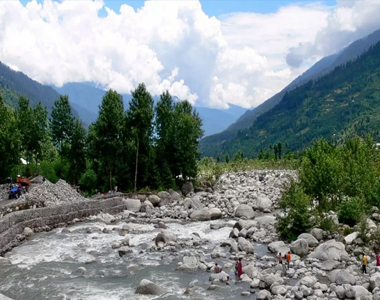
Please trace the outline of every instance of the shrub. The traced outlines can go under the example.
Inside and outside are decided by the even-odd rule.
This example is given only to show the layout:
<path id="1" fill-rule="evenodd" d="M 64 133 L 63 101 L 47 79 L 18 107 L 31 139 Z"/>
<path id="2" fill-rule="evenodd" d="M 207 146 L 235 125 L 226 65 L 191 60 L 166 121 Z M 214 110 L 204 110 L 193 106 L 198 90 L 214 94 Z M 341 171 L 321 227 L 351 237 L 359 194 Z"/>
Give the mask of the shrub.
<path id="1" fill-rule="evenodd" d="M 319 224 L 319 228 L 323 229 L 321 230 L 332 232 L 337 231 L 337 229 L 338 229 L 336 225 L 331 218 L 328 218 L 324 217 L 320 219 Z"/>
<path id="2" fill-rule="evenodd" d="M 353 226 L 359 223 L 359 222 L 365 213 L 368 208 L 366 202 L 363 198 L 355 197 L 351 198 L 346 199 L 348 200 L 343 200 L 340 204 L 339 208 L 338 217 L 340 222 L 348 225 L 352 227 Z"/>

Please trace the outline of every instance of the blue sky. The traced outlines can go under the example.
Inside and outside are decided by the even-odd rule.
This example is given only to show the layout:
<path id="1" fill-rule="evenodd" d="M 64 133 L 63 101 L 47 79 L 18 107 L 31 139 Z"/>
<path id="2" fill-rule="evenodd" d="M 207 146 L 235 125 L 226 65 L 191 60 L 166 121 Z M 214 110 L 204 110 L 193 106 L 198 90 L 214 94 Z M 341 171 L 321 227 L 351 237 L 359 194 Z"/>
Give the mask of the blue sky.
<path id="1" fill-rule="evenodd" d="M 267 13 L 271 13 L 275 12 L 282 6 L 286 6 L 292 4 L 300 4 L 305 5 L 309 3 L 313 3 L 318 2 L 330 6 L 336 5 L 336 0 L 312 1 L 305 1 L 283 0 L 220 0 L 201 0 L 203 11 L 210 16 L 217 16 L 230 13 L 237 12 L 246 12 Z M 141 0 L 105 0 L 105 4 L 112 9 L 117 12 L 122 4 L 127 4 L 133 7 L 135 10 L 142 7 L 145 1 Z M 188 1 L 186 0 L 178 0 L 181 1 Z"/>

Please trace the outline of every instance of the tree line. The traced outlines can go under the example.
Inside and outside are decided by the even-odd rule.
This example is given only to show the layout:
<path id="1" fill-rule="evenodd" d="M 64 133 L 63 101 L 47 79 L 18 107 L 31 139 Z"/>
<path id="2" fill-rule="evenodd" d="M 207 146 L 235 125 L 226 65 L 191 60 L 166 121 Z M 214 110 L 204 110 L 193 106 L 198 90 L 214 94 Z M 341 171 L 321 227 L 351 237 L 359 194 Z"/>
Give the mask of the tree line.
<path id="1" fill-rule="evenodd" d="M 29 100 L 21 95 L 18 108 L 14 110 L 7 107 L 0 96 L 0 119 L 7 121 L 0 124 L 0 179 L 20 173 L 20 157 L 24 157 L 27 162 L 24 171 L 26 176 L 37 172 L 54 182 L 61 178 L 90 192 L 96 190 L 113 190 L 116 186 L 123 190 L 136 190 L 149 187 L 150 189 L 165 188 L 175 188 L 181 179 L 192 178 L 197 175 L 198 143 L 203 134 L 201 119 L 188 101 L 175 102 L 168 91 L 164 92 L 156 105 L 144 84 L 140 84 L 132 92 L 132 98 L 127 109 L 124 108 L 122 96 L 113 90 L 107 91 L 102 100 L 97 120 L 86 129 L 80 120 L 73 117 L 68 97 L 62 95 L 55 102 L 49 119 L 46 108 L 39 104 L 33 108 L 29 105 Z"/>

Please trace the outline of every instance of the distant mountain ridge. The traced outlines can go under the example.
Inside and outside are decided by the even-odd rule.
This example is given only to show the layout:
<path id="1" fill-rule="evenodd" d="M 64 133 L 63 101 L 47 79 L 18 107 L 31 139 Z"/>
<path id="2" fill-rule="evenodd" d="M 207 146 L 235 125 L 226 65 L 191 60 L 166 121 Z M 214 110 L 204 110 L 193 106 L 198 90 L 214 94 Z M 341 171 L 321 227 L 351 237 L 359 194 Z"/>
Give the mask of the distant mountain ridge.
<path id="1" fill-rule="evenodd" d="M 83 83 L 68 83 L 61 87 L 53 87 L 61 94 L 68 95 L 71 103 L 78 112 L 82 120 L 89 124 L 95 121 L 98 115 L 98 108 L 106 91 Z M 229 103 L 229 108 L 224 110 L 204 107 L 195 106 L 196 109 L 203 121 L 203 128 L 205 132 L 205 136 L 217 133 L 225 129 L 234 122 L 247 110 L 240 107 Z M 126 110 L 129 105 L 129 100 L 131 99 L 131 95 L 127 94 L 122 94 L 124 101 L 124 106 Z M 153 97 L 155 104 L 159 100 L 159 96 Z M 181 100 L 175 97 L 174 97 L 177 102 Z"/>
<path id="2" fill-rule="evenodd" d="M 200 143 L 200 149 L 206 148 L 210 149 L 224 141 L 234 139 L 238 134 L 239 130 L 249 128 L 256 120 L 259 116 L 276 106 L 283 98 L 286 92 L 291 90 L 313 79 L 315 79 L 325 75 L 332 71 L 336 67 L 346 63 L 354 59 L 367 50 L 373 45 L 380 41 L 380 29 L 367 36 L 354 42 L 339 52 L 323 58 L 315 64 L 309 69 L 290 83 L 290 84 L 281 91 L 267 100 L 257 107 L 252 110 L 248 111 L 239 118 L 236 122 L 231 124 L 224 132 L 203 138 Z"/>
<path id="3" fill-rule="evenodd" d="M 6 65 L 0 62 L 0 89 L 4 99 L 5 103 L 9 106 L 14 108 L 18 106 L 18 99 L 20 95 L 26 96 L 30 101 L 31 106 L 35 106 L 41 101 L 42 106 L 47 108 L 47 109 L 50 114 L 54 105 L 54 101 L 60 98 L 59 93 L 51 87 L 46 85 L 43 85 L 33 80 L 23 73 L 13 70 Z M 76 110 L 72 108 L 72 112 L 75 117 L 79 116 Z"/>
<path id="4" fill-rule="evenodd" d="M 236 138 L 213 145 L 201 144 L 201 149 L 207 157 L 227 153 L 232 155 L 241 149 L 247 157 L 257 154 L 261 148 L 266 149 L 276 143 L 288 144 L 292 150 L 301 150 L 312 143 L 317 138 L 324 137 L 330 141 L 354 137 L 358 135 L 363 137 L 369 132 L 376 141 L 380 141 L 380 41 L 355 59 L 340 65 L 330 72 L 284 93 L 283 100 L 266 112 L 260 115 L 251 127 L 239 131 Z"/>

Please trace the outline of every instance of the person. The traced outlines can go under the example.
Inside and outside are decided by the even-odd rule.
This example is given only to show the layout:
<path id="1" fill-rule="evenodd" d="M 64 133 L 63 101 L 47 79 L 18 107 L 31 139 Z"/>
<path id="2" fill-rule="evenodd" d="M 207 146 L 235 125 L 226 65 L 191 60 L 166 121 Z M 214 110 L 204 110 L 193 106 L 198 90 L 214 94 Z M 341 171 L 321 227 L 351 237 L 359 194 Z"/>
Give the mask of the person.
<path id="1" fill-rule="evenodd" d="M 290 266 L 291 255 L 290 251 L 286 254 L 286 256 L 287 266 L 289 270 Z"/>
<path id="2" fill-rule="evenodd" d="M 278 258 L 279 264 L 281 264 L 282 266 L 283 262 L 283 258 L 281 253 L 280 252 Z"/>
<path id="3" fill-rule="evenodd" d="M 215 273 L 220 273 L 221 272 L 221 268 L 219 267 L 217 263 L 215 263 L 215 265 L 214 269 Z"/>
<path id="4" fill-rule="evenodd" d="M 367 267 L 367 257 L 364 253 L 363 255 L 362 264 L 362 272 L 366 274 L 367 274 L 366 265 Z"/>
<path id="5" fill-rule="evenodd" d="M 237 277 L 238 273 L 238 260 L 236 257 L 235 266 L 235 274 Z"/>
<path id="6" fill-rule="evenodd" d="M 239 280 L 242 274 L 243 274 L 242 265 L 242 258 L 239 258 L 238 267 L 238 276 Z"/>
<path id="7" fill-rule="evenodd" d="M 380 258 L 379 253 L 376 253 L 376 266 L 380 266 Z"/>

